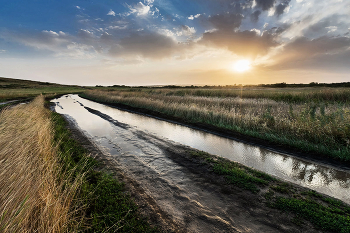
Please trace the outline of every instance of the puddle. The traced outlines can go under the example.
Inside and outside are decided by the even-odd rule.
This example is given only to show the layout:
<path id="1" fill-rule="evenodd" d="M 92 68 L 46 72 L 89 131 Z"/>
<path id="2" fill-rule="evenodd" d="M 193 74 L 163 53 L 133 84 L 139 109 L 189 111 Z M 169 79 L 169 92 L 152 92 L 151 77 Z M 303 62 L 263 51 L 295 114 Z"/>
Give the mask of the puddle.
<path id="1" fill-rule="evenodd" d="M 275 176 L 279 178 L 317 191 L 339 199 L 350 204 L 350 194 L 349 190 L 350 182 L 350 172 L 329 166 L 279 153 L 218 136 L 198 130 L 148 117 L 123 111 L 113 108 L 81 98 L 77 95 L 67 95 L 51 101 L 56 103 L 55 110 L 61 114 L 65 114 L 74 119 L 78 126 L 88 134 L 99 146 L 112 155 L 119 156 L 126 158 L 131 154 L 135 155 L 132 159 L 139 159 L 139 162 L 150 167 L 158 173 L 167 172 L 167 166 L 172 166 L 170 162 L 165 160 L 157 162 L 157 154 L 163 153 L 155 145 L 147 141 L 141 139 L 136 135 L 141 132 L 159 137 L 175 143 L 186 145 L 209 153 L 218 155 Z M 96 110 L 103 114 L 104 118 L 96 115 Z M 174 173 L 178 172 L 175 168 Z"/>
<path id="2" fill-rule="evenodd" d="M 18 100 L 11 100 L 13 101 L 1 102 L 0 101 L 0 105 L 3 105 L 15 102 L 20 101 Z"/>

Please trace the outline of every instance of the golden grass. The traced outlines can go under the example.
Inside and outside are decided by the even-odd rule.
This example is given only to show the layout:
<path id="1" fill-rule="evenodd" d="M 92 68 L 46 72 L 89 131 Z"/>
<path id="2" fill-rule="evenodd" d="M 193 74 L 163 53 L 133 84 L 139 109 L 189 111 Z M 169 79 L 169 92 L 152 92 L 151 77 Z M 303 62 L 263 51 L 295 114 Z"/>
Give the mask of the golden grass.
<path id="1" fill-rule="evenodd" d="M 175 91 L 158 91 L 152 92 L 148 90 L 134 91 L 101 91 L 96 90 L 86 92 L 85 95 L 91 98 L 105 102 L 114 103 L 121 103 L 137 107 L 147 108 L 194 122 L 201 122 L 211 124 L 220 127 L 245 132 L 249 131 L 260 137 L 276 137 L 289 143 L 295 145 L 300 142 L 307 142 L 318 148 L 332 148 L 340 151 L 344 149 L 342 153 L 349 150 L 350 146 L 350 108 L 349 104 L 329 103 L 320 102 L 316 103 L 311 102 L 307 103 L 290 103 L 268 99 L 254 98 L 226 97 L 226 98 L 185 95 L 184 96 L 172 95 Z M 306 143 L 304 147 L 310 147 Z"/>
<path id="2" fill-rule="evenodd" d="M 39 96 L 31 103 L 24 105 L 20 105 L 10 109 L 6 109 L 0 113 L 0 232 L 63 232 L 74 231 L 74 225 L 78 221 L 76 213 L 73 203 L 76 193 L 81 183 L 82 177 L 71 179 L 62 170 L 58 162 L 58 150 L 53 144 L 53 128 L 50 118 L 50 111 L 44 108 L 44 96 Z"/>

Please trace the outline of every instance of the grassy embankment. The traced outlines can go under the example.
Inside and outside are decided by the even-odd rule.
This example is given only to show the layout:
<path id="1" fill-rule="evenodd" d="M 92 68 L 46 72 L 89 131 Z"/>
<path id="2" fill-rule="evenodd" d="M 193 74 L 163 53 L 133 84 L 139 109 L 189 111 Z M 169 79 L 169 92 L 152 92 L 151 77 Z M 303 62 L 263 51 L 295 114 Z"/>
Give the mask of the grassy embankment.
<path id="1" fill-rule="evenodd" d="M 274 178 L 266 174 L 220 157 L 211 155 L 204 152 L 188 150 L 190 156 L 200 160 L 202 164 L 209 166 L 214 173 L 225 178 L 227 182 L 241 189 L 249 190 L 256 195 L 256 199 L 263 199 L 263 202 L 272 208 L 292 214 L 291 221 L 299 226 L 303 226 L 305 222 L 309 222 L 314 225 L 316 229 L 333 232 L 339 232 L 346 233 L 350 232 L 350 206 L 338 200 L 327 197 L 305 188 L 299 188 Z"/>
<path id="2" fill-rule="evenodd" d="M 5 109 L 0 114 L 0 164 L 1 168 L 0 179 L 0 232 L 95 232 L 118 231 L 131 232 L 152 232 L 157 231 L 149 227 L 148 223 L 137 214 L 137 207 L 124 192 L 123 184 L 116 180 L 113 175 L 93 170 L 99 165 L 96 161 L 86 155 L 86 150 L 70 137 L 65 121 L 58 113 L 52 113 L 44 107 L 44 97 L 37 97 L 31 104 L 17 106 L 11 109 Z"/>
<path id="3" fill-rule="evenodd" d="M 350 89 L 344 88 L 310 88 L 276 89 L 257 88 L 243 89 L 202 89 L 198 88 L 192 89 L 188 88 L 184 89 L 136 88 L 109 88 L 105 89 L 87 91 L 81 96 L 100 102 L 113 104 L 120 103 L 134 107 L 143 108 L 182 119 L 187 122 L 194 123 L 202 123 L 263 140 L 304 152 L 309 152 L 341 161 L 350 162 Z"/>
<path id="4" fill-rule="evenodd" d="M 24 99 L 28 99 L 33 98 L 41 94 L 56 94 L 75 93 L 79 93 L 85 90 L 83 87 L 57 84 L 44 82 L 38 82 L 34 81 L 24 80 L 5 78 L 0 78 L 0 102 L 5 102 L 11 100 L 18 99 L 16 100 Z"/>

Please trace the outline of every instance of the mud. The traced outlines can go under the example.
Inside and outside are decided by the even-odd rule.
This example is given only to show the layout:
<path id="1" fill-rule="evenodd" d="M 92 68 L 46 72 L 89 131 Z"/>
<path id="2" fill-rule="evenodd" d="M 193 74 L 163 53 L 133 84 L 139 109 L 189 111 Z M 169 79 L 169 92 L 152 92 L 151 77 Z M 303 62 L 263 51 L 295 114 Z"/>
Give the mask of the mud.
<path id="1" fill-rule="evenodd" d="M 93 137 L 81 129 L 71 116 L 65 115 L 74 137 L 88 149 L 94 157 L 103 162 L 103 169 L 114 174 L 125 183 L 128 191 L 135 200 L 142 214 L 150 219 L 151 224 L 157 226 L 164 232 L 319 232 L 306 223 L 302 228 L 291 222 L 292 216 L 270 208 L 266 206 L 261 196 L 237 188 L 226 183 L 224 179 L 215 174 L 198 159 L 194 159 L 190 156 L 188 151 L 193 149 L 136 129 L 129 128 L 116 131 L 117 138 L 112 141 L 105 137 Z M 114 125 L 119 122 L 110 122 Z"/>

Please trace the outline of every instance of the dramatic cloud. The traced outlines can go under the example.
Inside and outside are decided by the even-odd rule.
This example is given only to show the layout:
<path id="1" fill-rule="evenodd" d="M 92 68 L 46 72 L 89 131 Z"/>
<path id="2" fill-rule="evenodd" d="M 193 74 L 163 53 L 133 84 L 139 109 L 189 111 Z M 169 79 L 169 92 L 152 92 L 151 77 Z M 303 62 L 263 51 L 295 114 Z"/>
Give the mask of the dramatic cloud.
<path id="1" fill-rule="evenodd" d="M 49 51 L 54 52 L 56 56 L 65 56 L 77 58 L 78 57 L 91 57 L 91 53 L 95 53 L 96 51 L 92 45 L 83 43 L 83 41 L 87 41 L 92 38 L 88 31 L 80 30 L 77 38 L 76 38 L 61 31 L 60 32 L 48 31 L 45 30 L 40 32 L 32 31 L 5 31 L 0 34 L 0 37 L 6 40 L 11 41 L 16 41 L 27 46 L 35 48 L 41 50 L 45 50 Z M 80 41 L 76 39 L 79 37 Z"/>
<path id="2" fill-rule="evenodd" d="M 275 0 L 255 0 L 256 6 L 261 8 L 262 10 L 266 11 L 273 7 L 275 2 Z"/>
<path id="3" fill-rule="evenodd" d="M 275 15 L 279 16 L 284 13 L 285 9 L 289 6 L 287 5 L 289 4 L 281 3 L 280 4 L 276 6 L 275 13 Z"/>
<path id="4" fill-rule="evenodd" d="M 278 45 L 273 35 L 265 32 L 261 37 L 256 30 L 248 31 L 230 31 L 230 32 L 219 30 L 217 31 L 204 33 L 200 43 L 204 44 L 208 46 L 214 46 L 226 49 L 238 55 L 246 57 L 254 58 L 258 55 L 263 55 L 267 53 L 270 48 Z"/>
<path id="5" fill-rule="evenodd" d="M 260 17 L 261 11 L 259 10 L 257 10 L 253 12 L 250 16 L 251 21 L 253 22 L 257 22 L 259 19 L 259 15 Z"/>
<path id="6" fill-rule="evenodd" d="M 109 52 L 111 56 L 122 57 L 124 56 L 129 57 L 135 57 L 140 56 L 146 58 L 156 59 L 160 59 L 171 56 L 175 52 L 179 49 L 179 44 L 170 37 L 161 34 L 155 33 L 143 33 L 134 33 L 127 37 L 121 39 L 119 43 L 111 48 Z"/>
<path id="7" fill-rule="evenodd" d="M 312 64 L 314 65 L 309 67 L 315 68 L 317 66 L 314 64 L 319 64 L 323 62 L 326 67 L 333 66 L 339 66 L 343 65 L 349 61 L 348 58 L 350 58 L 350 37 L 328 37 L 324 36 L 316 39 L 311 40 L 305 37 L 300 37 L 291 42 L 284 46 L 282 51 L 271 58 L 277 62 L 271 67 L 278 69 L 305 68 L 306 64 Z M 325 64 L 327 59 L 328 63 L 329 64 Z"/>
<path id="8" fill-rule="evenodd" d="M 268 71 L 294 69 L 300 72 L 304 69 L 327 69 L 346 69 L 350 54 L 349 38 L 350 34 L 350 2 L 346 0 L 257 0 L 197 0 L 189 1 L 149 0 L 93 2 L 88 0 L 73 4 L 59 4 L 55 1 L 49 1 L 50 11 L 44 11 L 40 7 L 46 0 L 38 0 L 30 3 L 24 0 L 23 5 L 31 4 L 27 11 L 17 12 L 17 5 L 9 2 L 8 7 L 0 15 L 0 21 L 7 22 L 0 30 L 0 56 L 6 57 L 19 54 L 53 57 L 75 58 L 87 59 L 98 61 L 106 59 L 105 65 L 124 64 L 123 69 L 128 70 L 127 65 L 143 63 L 142 67 L 151 66 L 156 63 L 191 64 L 197 65 L 202 62 L 203 72 L 210 66 L 212 70 L 222 69 L 238 57 L 251 59 L 254 65 L 264 65 Z M 54 11 L 66 5 L 66 10 Z"/>
<path id="9" fill-rule="evenodd" d="M 218 14 L 208 18 L 208 21 L 217 29 L 221 30 L 225 30 L 229 31 L 238 28 L 241 24 L 243 17 L 243 15 L 239 14 Z"/>

